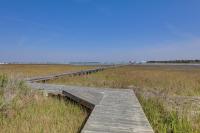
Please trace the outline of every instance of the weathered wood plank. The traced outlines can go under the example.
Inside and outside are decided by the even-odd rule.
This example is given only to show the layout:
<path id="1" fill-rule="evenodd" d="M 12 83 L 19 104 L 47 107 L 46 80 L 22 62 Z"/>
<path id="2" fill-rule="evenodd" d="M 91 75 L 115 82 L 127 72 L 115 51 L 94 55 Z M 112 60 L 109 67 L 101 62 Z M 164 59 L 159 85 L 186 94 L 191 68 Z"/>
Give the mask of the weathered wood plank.
<path id="1" fill-rule="evenodd" d="M 31 87 L 39 89 L 43 89 L 52 93 L 53 91 L 57 93 L 62 93 L 72 99 L 88 107 L 93 109 L 93 110 L 82 131 L 82 133 L 153 133 L 153 130 L 149 123 L 147 119 L 137 98 L 132 90 L 128 89 L 115 89 L 103 88 L 105 89 L 99 88 L 79 87 L 71 86 L 55 85 L 51 85 L 35 83 L 28 83 Z"/>
<path id="2" fill-rule="evenodd" d="M 97 72 L 101 70 L 102 71 L 105 69 L 111 68 L 109 67 L 102 67 L 104 68 L 99 68 L 84 70 L 78 71 L 68 72 L 52 75 L 40 77 L 36 77 L 25 79 L 27 82 L 34 82 L 45 81 L 58 78 L 59 77 L 67 76 L 67 75 L 71 76 L 75 76 L 80 75 L 78 76 L 82 75 L 89 74 Z"/>
<path id="3" fill-rule="evenodd" d="M 100 67 L 99 67 L 92 69 L 77 71 L 66 72 L 58 74 L 46 76 L 38 77 L 29 78 L 25 79 L 25 81 L 30 82 L 40 82 L 38 81 L 44 82 L 50 80 L 55 79 L 59 77 L 68 76 L 75 76 L 79 75 L 79 76 L 81 75 L 90 74 L 105 70 L 105 69 L 109 69 L 119 67 L 126 66 L 124 65 L 113 65 L 115 66 Z"/>

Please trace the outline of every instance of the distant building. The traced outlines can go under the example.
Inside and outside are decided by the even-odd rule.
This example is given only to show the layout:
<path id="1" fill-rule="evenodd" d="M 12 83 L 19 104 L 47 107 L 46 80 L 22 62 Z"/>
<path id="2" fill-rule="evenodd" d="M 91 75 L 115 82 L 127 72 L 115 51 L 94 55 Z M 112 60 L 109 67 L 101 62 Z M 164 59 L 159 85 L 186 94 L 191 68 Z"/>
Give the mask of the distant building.
<path id="1" fill-rule="evenodd" d="M 146 61 L 142 60 L 144 61 L 140 61 L 140 64 L 144 64 L 148 62 Z"/>
<path id="2" fill-rule="evenodd" d="M 9 63 L 1 62 L 0 63 L 1 64 L 7 64 Z"/>
<path id="3" fill-rule="evenodd" d="M 147 63 L 147 61 L 135 61 L 134 64 L 143 64 Z"/>

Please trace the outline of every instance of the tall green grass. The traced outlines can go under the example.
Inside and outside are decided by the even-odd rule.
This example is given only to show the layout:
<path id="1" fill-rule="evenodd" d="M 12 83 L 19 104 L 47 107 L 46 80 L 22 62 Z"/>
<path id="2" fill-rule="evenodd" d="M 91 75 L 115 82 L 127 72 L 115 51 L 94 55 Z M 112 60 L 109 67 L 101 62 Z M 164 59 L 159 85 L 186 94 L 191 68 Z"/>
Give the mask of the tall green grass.
<path id="1" fill-rule="evenodd" d="M 13 133 L 42 132 L 51 133 L 51 132 L 55 133 L 59 132 L 60 133 L 75 133 L 79 131 L 88 114 L 86 109 L 80 106 L 73 102 L 62 99 L 59 100 L 55 98 L 51 97 L 47 97 L 42 94 L 42 92 L 34 91 L 29 88 L 25 85 L 23 81 L 21 81 L 10 79 L 5 75 L 0 75 L 0 89 L 1 93 L 0 98 L 0 132 L 5 133 Z"/>
<path id="2" fill-rule="evenodd" d="M 158 133 L 198 133 L 198 131 L 192 127 L 192 126 L 189 120 L 185 117 L 179 114 L 175 111 L 167 111 L 161 102 L 159 102 L 159 99 L 154 98 L 156 99 L 150 98 L 152 99 L 146 99 L 141 96 L 139 96 L 139 100 L 141 103 L 143 107 L 143 109 L 155 132 Z"/>

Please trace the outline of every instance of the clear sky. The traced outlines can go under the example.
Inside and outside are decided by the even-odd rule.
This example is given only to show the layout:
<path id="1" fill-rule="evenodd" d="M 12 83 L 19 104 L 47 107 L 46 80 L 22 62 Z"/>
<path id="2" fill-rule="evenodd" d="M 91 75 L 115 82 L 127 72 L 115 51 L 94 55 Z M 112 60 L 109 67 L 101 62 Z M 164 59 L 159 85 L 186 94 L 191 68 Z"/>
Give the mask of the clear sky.
<path id="1" fill-rule="evenodd" d="M 37 62 L 50 61 L 54 62 L 81 61 L 110 61 L 114 62 L 118 61 L 141 60 L 155 60 L 178 59 L 200 59 L 200 0 L 62 0 L 0 0 L 0 61 L 10 61 Z"/>

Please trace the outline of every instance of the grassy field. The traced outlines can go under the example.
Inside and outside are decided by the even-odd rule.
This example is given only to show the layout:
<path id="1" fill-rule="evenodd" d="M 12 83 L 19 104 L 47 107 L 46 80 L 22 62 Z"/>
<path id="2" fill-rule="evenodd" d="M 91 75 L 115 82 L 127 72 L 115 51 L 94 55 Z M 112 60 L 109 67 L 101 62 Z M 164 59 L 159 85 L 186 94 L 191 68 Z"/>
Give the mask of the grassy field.
<path id="1" fill-rule="evenodd" d="M 148 118 L 156 133 L 196 133 L 200 132 L 200 114 L 198 113 L 200 110 L 200 67 L 196 66 L 149 66 L 139 65 L 137 66 L 129 66 L 113 69 L 111 69 L 89 75 L 70 77 L 64 77 L 49 81 L 48 83 L 85 86 L 120 88 L 130 88 L 134 90 Z M 65 65 L 0 65 L 0 73 L 5 73 L 13 78 L 8 80 L 6 77 L 0 76 L 0 127 L 2 132 L 73 132 L 77 132 L 81 126 L 81 125 L 87 116 L 87 111 L 82 107 L 69 101 L 60 100 L 50 97 L 44 97 L 42 93 L 32 91 L 20 81 L 14 79 L 19 76 L 20 78 L 33 76 L 46 75 L 50 74 L 83 69 L 87 69 L 92 67 L 73 66 Z"/>
<path id="2" fill-rule="evenodd" d="M 35 64 L 14 64 L 16 65 L 10 64 L 6 64 L 4 65 L 0 65 L 0 74 L 4 73 L 5 74 L 12 76 L 23 78 L 38 76 L 48 75 L 53 74 L 60 73 L 68 71 L 82 70 L 92 68 L 95 66 L 82 66 L 64 65 L 57 65 Z"/>
<path id="3" fill-rule="evenodd" d="M 142 66 L 128 66 L 115 69 L 111 69 L 98 73 L 93 74 L 88 76 L 76 77 L 71 77 L 73 78 L 66 76 L 66 77 L 50 81 L 50 83 L 65 84 L 75 85 L 94 86 L 102 87 L 121 88 L 129 88 L 134 87 L 147 90 L 150 91 L 150 90 L 172 95 L 182 95 L 189 96 L 200 95 L 200 67 L 184 66 L 144 66 L 140 65 Z"/>
<path id="4" fill-rule="evenodd" d="M 75 133 L 79 131 L 83 123 L 88 115 L 88 111 L 83 107 L 77 104 L 67 100 L 60 100 L 56 98 L 50 97 L 46 97 L 42 92 L 34 91 L 28 88 L 24 82 L 15 78 L 20 75 L 20 77 L 35 76 L 44 75 L 54 73 L 58 73 L 70 70 L 74 70 L 87 69 L 91 67 L 72 66 L 64 65 L 0 65 L 0 73 L 5 73 L 0 75 L 0 132 L 24 133 L 31 132 L 45 132 L 47 133 L 52 132 Z"/>
<path id="5" fill-rule="evenodd" d="M 129 66 L 113 69 L 105 70 L 105 71 L 89 75 L 78 77 L 65 77 L 50 81 L 48 83 L 65 84 L 69 85 L 90 86 L 104 87 L 119 88 L 132 88 L 136 93 L 150 122 L 153 127 L 155 132 L 162 133 L 166 133 L 170 132 L 177 133 L 187 133 L 200 132 L 200 116 L 198 112 L 200 111 L 200 98 L 198 97 L 200 94 L 200 66 L 151 66 L 139 65 L 137 66 Z"/>

